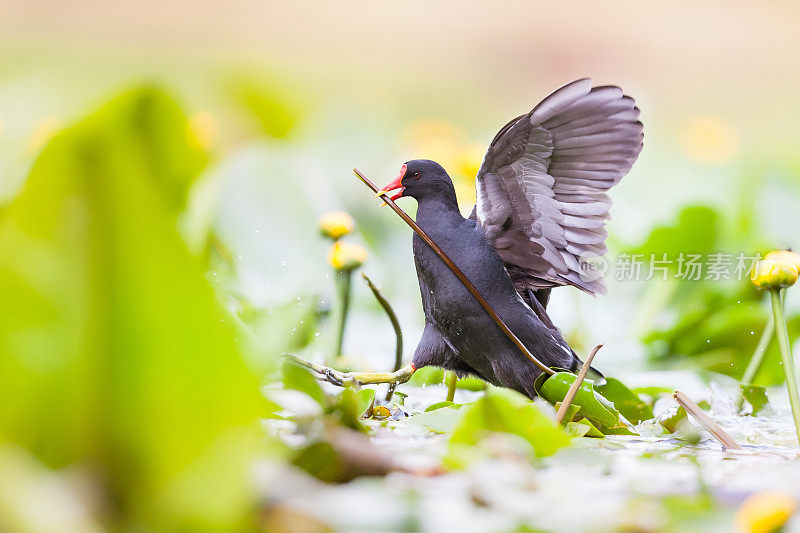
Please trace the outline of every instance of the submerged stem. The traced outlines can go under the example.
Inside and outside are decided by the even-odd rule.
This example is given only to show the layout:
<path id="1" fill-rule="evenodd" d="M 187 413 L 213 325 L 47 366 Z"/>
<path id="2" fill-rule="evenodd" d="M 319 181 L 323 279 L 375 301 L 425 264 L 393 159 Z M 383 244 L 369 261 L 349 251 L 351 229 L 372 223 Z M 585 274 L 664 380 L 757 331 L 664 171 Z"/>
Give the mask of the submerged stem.
<path id="1" fill-rule="evenodd" d="M 448 387 L 446 401 L 453 402 L 454 400 L 456 389 L 457 387 L 458 377 L 455 372 L 448 372 L 447 383 Z"/>
<path id="2" fill-rule="evenodd" d="M 798 387 L 789 340 L 787 327 L 781 302 L 780 291 L 773 288 L 770 292 L 772 303 L 772 307 L 782 361 L 793 416 L 798 437 L 798 441 L 800 444 L 800 390 Z"/>
<path id="3" fill-rule="evenodd" d="M 742 384 L 749 384 L 753 383 L 761 367 L 774 332 L 774 316 L 770 314 L 757 346 L 745 372 L 741 380 Z"/>
<path id="4" fill-rule="evenodd" d="M 398 371 L 402 366 L 403 342 L 402 332 L 399 321 L 392 307 L 386 298 L 382 294 L 379 289 L 363 271 L 361 275 L 377 300 L 386 313 L 390 320 L 396 336 L 395 360 L 394 371 Z M 394 391 L 396 384 L 392 383 L 389 387 L 387 392 L 386 401 L 390 401 Z"/>
<path id="5" fill-rule="evenodd" d="M 351 270 L 347 269 L 337 270 L 335 274 L 335 281 L 337 289 L 339 306 L 338 321 L 338 328 L 333 357 L 337 361 L 342 355 L 343 343 L 346 322 L 349 311 L 351 287 Z"/>

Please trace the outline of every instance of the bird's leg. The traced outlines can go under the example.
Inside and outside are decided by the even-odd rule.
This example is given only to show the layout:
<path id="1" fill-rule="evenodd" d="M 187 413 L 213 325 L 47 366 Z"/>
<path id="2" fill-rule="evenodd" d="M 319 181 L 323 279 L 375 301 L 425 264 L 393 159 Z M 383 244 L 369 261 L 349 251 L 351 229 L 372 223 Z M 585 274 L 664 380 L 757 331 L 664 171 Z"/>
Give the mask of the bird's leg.
<path id="1" fill-rule="evenodd" d="M 350 372 L 342 372 L 326 366 L 317 364 L 303 360 L 291 354 L 285 354 L 289 359 L 298 364 L 307 368 L 317 374 L 317 378 L 328 382 L 338 386 L 357 385 L 387 384 L 399 384 L 407 382 L 416 370 L 413 364 L 407 365 L 394 372 L 388 373 L 372 373 Z"/>

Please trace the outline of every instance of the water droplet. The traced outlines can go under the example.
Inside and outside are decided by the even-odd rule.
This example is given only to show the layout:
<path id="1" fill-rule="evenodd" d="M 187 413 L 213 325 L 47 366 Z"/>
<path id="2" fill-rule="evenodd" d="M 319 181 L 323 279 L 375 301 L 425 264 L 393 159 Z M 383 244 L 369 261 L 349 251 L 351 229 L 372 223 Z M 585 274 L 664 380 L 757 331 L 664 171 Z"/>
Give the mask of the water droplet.
<path id="1" fill-rule="evenodd" d="M 286 260 L 282 260 L 281 263 L 282 266 L 286 266 L 287 262 Z"/>

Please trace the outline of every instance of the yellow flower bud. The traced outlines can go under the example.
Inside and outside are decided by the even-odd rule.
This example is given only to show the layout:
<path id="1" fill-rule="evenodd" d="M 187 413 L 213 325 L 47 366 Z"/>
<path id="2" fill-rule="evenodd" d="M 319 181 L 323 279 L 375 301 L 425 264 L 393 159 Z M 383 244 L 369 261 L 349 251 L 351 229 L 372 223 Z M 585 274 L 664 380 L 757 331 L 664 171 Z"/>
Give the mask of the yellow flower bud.
<path id="1" fill-rule="evenodd" d="M 456 167 L 456 171 L 461 175 L 466 178 L 472 183 L 477 175 L 485 153 L 485 146 L 476 143 L 461 146 L 458 152 L 458 158 Z"/>
<path id="2" fill-rule="evenodd" d="M 800 255 L 796 252 L 789 250 L 777 250 L 768 253 L 765 257 L 765 259 L 772 260 L 782 260 L 787 261 L 792 263 L 800 274 Z"/>
<path id="3" fill-rule="evenodd" d="M 794 498 L 778 493 L 762 492 L 750 496 L 740 507 L 736 515 L 736 521 L 737 529 L 744 533 L 770 533 L 783 526 L 795 511 L 797 507 L 797 502 Z"/>
<path id="4" fill-rule="evenodd" d="M 322 235 L 330 238 L 336 240 L 348 234 L 354 229 L 355 223 L 351 216 L 347 213 L 343 211 L 332 211 L 323 214 L 319 219 L 318 223 Z"/>
<path id="5" fill-rule="evenodd" d="M 362 247 L 358 245 L 340 241 L 336 241 L 331 246 L 328 253 L 328 262 L 335 270 L 352 270 L 362 265 L 367 260 L 367 251 Z"/>
<path id="6" fill-rule="evenodd" d="M 751 273 L 751 280 L 754 285 L 761 289 L 779 289 L 788 287 L 792 285 L 797 281 L 798 275 L 798 271 L 794 264 L 786 260 L 774 259 L 765 259 L 758 262 L 753 269 Z"/>

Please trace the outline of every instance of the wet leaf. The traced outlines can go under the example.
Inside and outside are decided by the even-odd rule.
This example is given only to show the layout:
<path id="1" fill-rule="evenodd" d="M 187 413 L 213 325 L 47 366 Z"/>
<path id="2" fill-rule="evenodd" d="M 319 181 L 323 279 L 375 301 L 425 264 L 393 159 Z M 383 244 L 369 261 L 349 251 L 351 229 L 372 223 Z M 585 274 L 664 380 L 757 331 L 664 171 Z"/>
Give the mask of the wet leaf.
<path id="1" fill-rule="evenodd" d="M 562 425 L 570 422 L 575 421 L 576 418 L 580 409 L 580 406 L 575 404 L 571 404 L 568 408 L 562 420 Z M 554 406 L 557 412 L 559 411 L 564 402 L 557 402 Z"/>
<path id="2" fill-rule="evenodd" d="M 567 425 L 572 426 L 572 431 L 576 431 L 575 426 L 586 428 L 581 436 L 596 438 L 605 438 L 604 432 L 598 429 L 590 422 L 586 419 L 582 419 L 575 422 L 571 422 Z M 580 429 L 576 430 L 580 432 Z"/>
<path id="3" fill-rule="evenodd" d="M 610 402 L 595 391 L 591 382 L 584 380 L 574 398 L 572 404 L 581 406 L 578 415 L 585 418 L 598 427 L 613 427 L 619 424 L 619 413 Z M 563 400 L 576 377 L 573 373 L 559 372 L 543 380 L 537 379 L 536 383 L 537 391 L 542 397 L 554 405 Z"/>
<path id="4" fill-rule="evenodd" d="M 761 385 L 751 384 L 740 384 L 740 391 L 743 399 L 751 405 L 752 409 L 751 415 L 756 415 L 768 404 L 768 400 L 765 387 Z"/>
<path id="5" fill-rule="evenodd" d="M 607 377 L 605 384 L 594 387 L 603 397 L 611 401 L 616 409 L 628 420 L 634 424 L 654 418 L 653 409 L 637 395 L 621 382 L 615 378 Z"/>
<path id="6" fill-rule="evenodd" d="M 675 406 L 666 412 L 659 416 L 658 421 L 664 428 L 671 433 L 675 432 L 679 423 L 687 418 L 687 412 L 683 407 L 676 404 Z"/>

